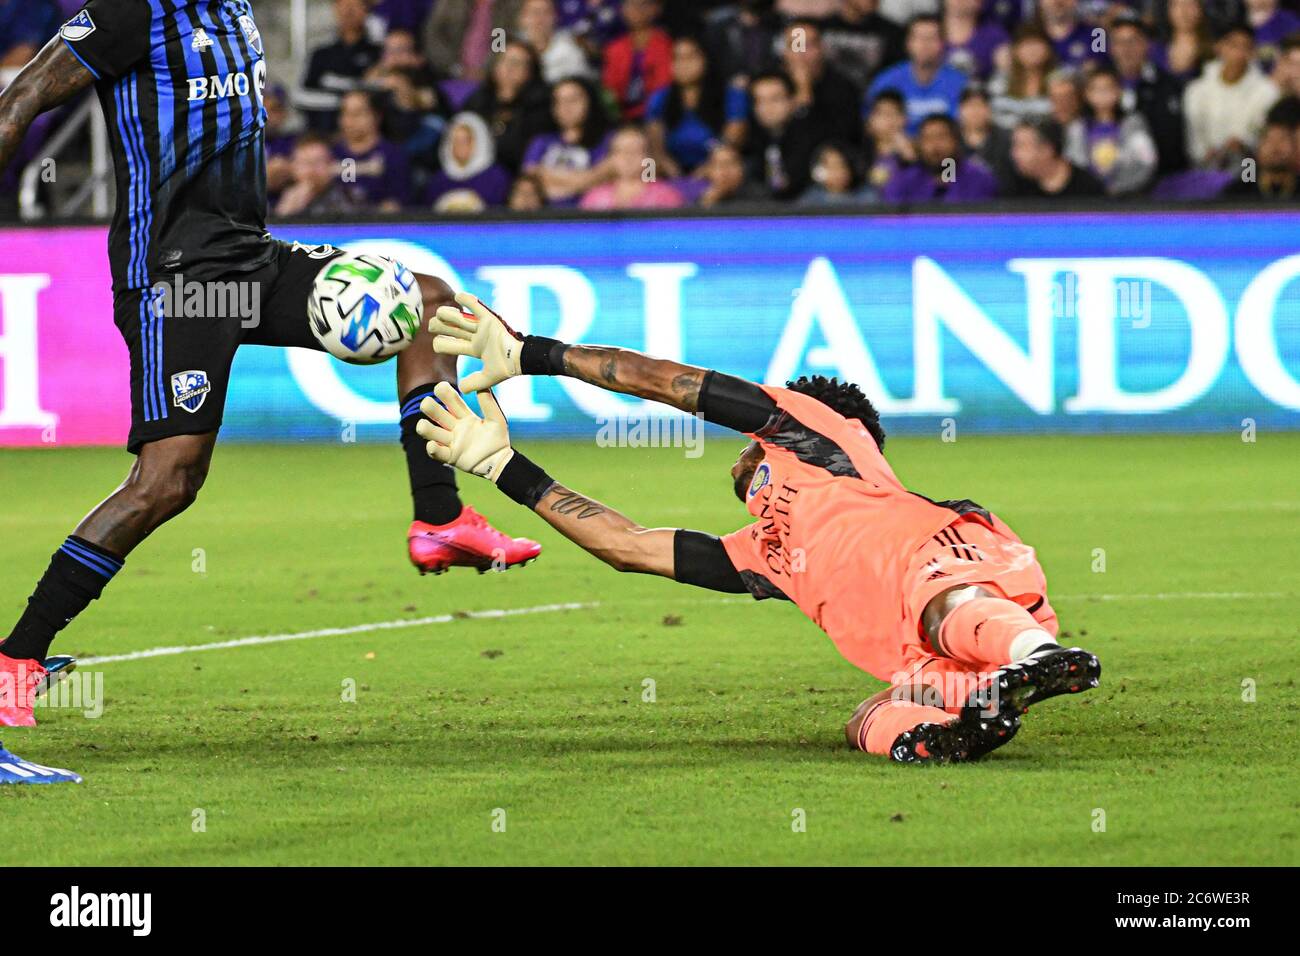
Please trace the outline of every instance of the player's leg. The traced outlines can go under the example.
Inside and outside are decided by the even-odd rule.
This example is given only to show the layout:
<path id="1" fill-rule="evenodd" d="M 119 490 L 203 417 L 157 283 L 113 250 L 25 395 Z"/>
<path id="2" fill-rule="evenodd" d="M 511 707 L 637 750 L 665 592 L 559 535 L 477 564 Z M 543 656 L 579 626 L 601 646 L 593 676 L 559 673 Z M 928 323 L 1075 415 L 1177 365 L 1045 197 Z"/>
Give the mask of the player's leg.
<path id="1" fill-rule="evenodd" d="M 408 531 L 408 548 L 411 561 L 423 573 L 440 573 L 453 566 L 466 565 L 480 569 L 503 569 L 530 561 L 540 555 L 541 545 L 528 539 L 512 538 L 491 527 L 472 507 L 463 507 L 457 491 L 453 469 L 427 456 L 426 443 L 414 430 L 421 417 L 419 407 L 422 400 L 431 395 L 438 382 L 457 384 L 456 357 L 436 354 L 426 322 L 411 345 L 397 356 L 397 389 L 400 402 L 401 440 L 406 456 L 414 509 L 413 522 Z M 455 305 L 454 292 L 443 280 L 427 275 L 417 275 L 423 296 L 426 321 L 440 306 Z"/>
<path id="2" fill-rule="evenodd" d="M 124 482 L 82 520 L 51 558 L 22 615 L 0 647 L 0 655 L 11 660 L 27 661 L 30 666 L 45 660 L 55 636 L 102 594 L 105 588 L 123 566 L 128 555 L 154 530 L 189 507 L 194 501 L 206 477 L 216 437 L 216 433 L 179 436 L 144 445 Z M 4 723 L 4 708 L 0 705 L 0 723 Z"/>
<path id="3" fill-rule="evenodd" d="M 1055 636 L 1047 630 L 1022 606 L 1006 598 L 995 588 L 979 585 L 964 585 L 945 590 L 928 602 L 922 614 L 922 625 L 934 651 L 947 658 L 978 664 L 985 663 L 1000 665 L 1023 658 L 1043 646 L 1056 645 Z"/>
<path id="4" fill-rule="evenodd" d="M 432 393 L 436 384 L 445 381 L 455 385 L 457 381 L 456 357 L 440 355 L 433 350 L 432 337 L 425 322 L 412 344 L 397 356 L 397 390 L 401 408 L 401 442 L 406 453 L 415 520 L 433 525 L 442 525 L 453 521 L 461 514 L 462 506 L 457 489 L 454 469 L 429 457 L 425 450 L 425 443 L 415 432 L 414 426 L 420 417 L 418 410 L 420 402 Z M 426 318 L 444 305 L 454 305 L 453 291 L 444 281 L 428 276 L 417 276 L 422 291 Z"/>
<path id="5" fill-rule="evenodd" d="M 132 292 L 120 294 L 115 304 L 116 320 L 131 354 L 132 427 L 127 446 L 137 457 L 124 483 L 88 514 L 56 550 L 20 618 L 0 644 L 0 725 L 32 725 L 32 695 L 46 678 L 45 659 L 55 635 L 99 598 L 133 551 L 152 531 L 191 505 L 205 480 L 222 415 L 229 372 L 240 334 L 231 321 L 215 317 L 168 315 L 157 299 Z"/>
<path id="6" fill-rule="evenodd" d="M 1012 740 L 1018 728 L 1020 720 L 1015 712 L 985 711 L 964 701 L 957 703 L 947 700 L 933 681 L 913 682 L 908 680 L 889 687 L 861 703 L 844 728 L 849 744 L 867 753 L 888 756 L 892 761 L 905 763 L 956 762 L 976 759 Z"/>
<path id="7" fill-rule="evenodd" d="M 1076 693 L 1097 686 L 1101 668 L 1096 656 L 1079 648 L 1060 648 L 1053 634 L 1025 608 L 1005 596 L 995 584 L 959 586 L 939 593 L 926 604 L 920 621 L 932 649 L 942 657 L 991 670 L 984 682 L 987 694 L 998 694 L 1021 710 L 1037 702 L 1065 693 Z"/>

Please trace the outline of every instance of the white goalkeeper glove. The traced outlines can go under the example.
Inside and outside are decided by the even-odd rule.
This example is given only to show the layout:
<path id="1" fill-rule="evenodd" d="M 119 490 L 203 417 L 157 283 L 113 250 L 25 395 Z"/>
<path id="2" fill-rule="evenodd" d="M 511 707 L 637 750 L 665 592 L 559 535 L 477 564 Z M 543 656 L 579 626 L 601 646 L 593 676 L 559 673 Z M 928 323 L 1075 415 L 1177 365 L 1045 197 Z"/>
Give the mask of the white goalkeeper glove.
<path id="1" fill-rule="evenodd" d="M 443 382 L 436 385 L 434 394 L 439 401 L 426 397 L 419 406 L 426 418 L 417 423 L 416 432 L 427 441 L 427 452 L 430 457 L 461 470 L 497 482 L 514 453 L 510 445 L 507 421 L 490 391 L 479 391 L 479 401 L 485 417 L 481 418 L 471 410 L 462 397 L 449 383 Z"/>
<path id="2" fill-rule="evenodd" d="M 429 324 L 429 330 L 434 335 L 433 348 L 442 355 L 469 356 L 483 360 L 483 369 L 468 376 L 460 384 L 464 392 L 481 392 L 521 373 L 520 361 L 524 339 L 504 322 L 500 317 L 471 294 L 460 292 L 455 297 L 456 301 L 472 314 L 468 316 L 458 308 L 447 306 L 439 308 Z"/>

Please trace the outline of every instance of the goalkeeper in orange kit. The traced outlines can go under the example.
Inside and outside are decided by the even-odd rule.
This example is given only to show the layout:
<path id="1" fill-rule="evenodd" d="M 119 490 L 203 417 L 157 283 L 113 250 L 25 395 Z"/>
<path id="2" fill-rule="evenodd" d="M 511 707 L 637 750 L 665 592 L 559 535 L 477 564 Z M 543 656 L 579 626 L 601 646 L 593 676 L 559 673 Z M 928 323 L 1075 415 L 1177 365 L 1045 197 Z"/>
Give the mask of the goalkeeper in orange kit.
<path id="1" fill-rule="evenodd" d="M 875 408 L 856 386 L 814 376 L 778 388 L 613 347 L 570 345 L 538 336 L 521 336 L 475 298 L 462 293 L 456 299 L 467 312 L 445 306 L 431 321 L 435 350 L 482 359 L 483 370 L 464 379 L 465 391 L 478 391 L 484 418 L 473 413 L 453 387 L 443 384 L 421 407 L 428 420 L 416 426 L 433 457 L 492 481 L 512 499 L 530 508 L 569 539 L 620 571 L 650 573 L 710 589 L 792 601 L 828 634 L 845 658 L 891 686 L 858 706 L 845 728 L 850 743 L 865 751 L 905 762 L 973 760 L 1011 740 L 1031 703 L 1097 686 L 1101 667 L 1093 653 L 1057 645 L 1058 625 L 1035 554 L 998 518 L 969 500 L 936 502 L 905 489 L 882 455 L 884 436 Z M 657 401 L 747 434 L 753 439 L 730 470 L 737 496 L 756 520 L 722 538 L 694 530 L 644 528 L 611 509 L 561 485 L 510 445 L 507 425 L 489 387 L 518 374 L 566 375 L 607 389 Z"/>

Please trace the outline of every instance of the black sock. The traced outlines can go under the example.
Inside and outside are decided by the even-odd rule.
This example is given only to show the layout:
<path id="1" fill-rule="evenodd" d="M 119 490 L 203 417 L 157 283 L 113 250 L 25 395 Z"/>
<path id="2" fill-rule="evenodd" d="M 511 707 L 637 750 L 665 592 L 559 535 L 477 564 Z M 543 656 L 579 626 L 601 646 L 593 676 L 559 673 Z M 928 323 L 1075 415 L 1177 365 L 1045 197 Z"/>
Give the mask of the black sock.
<path id="1" fill-rule="evenodd" d="M 429 457 L 426 450 L 427 442 L 415 432 L 415 427 L 421 417 L 419 406 L 422 399 L 433 394 L 433 383 L 415 388 L 403 398 L 401 404 L 401 442 L 406 453 L 415 520 L 437 525 L 449 523 L 461 515 L 462 505 L 456 487 L 454 469 Z"/>
<path id="2" fill-rule="evenodd" d="M 28 601 L 27 608 L 10 636 L 0 644 L 0 653 L 15 659 L 44 659 L 56 634 L 64 628 L 94 600 L 99 598 L 108 582 L 123 567 L 124 559 L 92 543 L 74 535 L 69 537 L 53 556 L 47 569 Z"/>

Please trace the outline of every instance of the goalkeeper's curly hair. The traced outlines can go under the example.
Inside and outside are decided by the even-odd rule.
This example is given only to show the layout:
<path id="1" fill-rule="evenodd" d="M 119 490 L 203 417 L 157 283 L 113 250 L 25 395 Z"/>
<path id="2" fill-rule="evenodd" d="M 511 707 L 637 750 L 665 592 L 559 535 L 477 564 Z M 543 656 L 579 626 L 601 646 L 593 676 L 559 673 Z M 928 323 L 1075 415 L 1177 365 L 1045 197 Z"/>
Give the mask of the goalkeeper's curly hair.
<path id="1" fill-rule="evenodd" d="M 879 449 L 883 450 L 886 436 L 875 407 L 855 383 L 841 382 L 836 379 L 817 375 L 812 377 L 804 376 L 794 381 L 787 382 L 786 387 L 793 391 L 815 398 L 847 419 L 855 419 L 861 422 L 871 435 Z"/>

